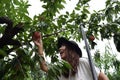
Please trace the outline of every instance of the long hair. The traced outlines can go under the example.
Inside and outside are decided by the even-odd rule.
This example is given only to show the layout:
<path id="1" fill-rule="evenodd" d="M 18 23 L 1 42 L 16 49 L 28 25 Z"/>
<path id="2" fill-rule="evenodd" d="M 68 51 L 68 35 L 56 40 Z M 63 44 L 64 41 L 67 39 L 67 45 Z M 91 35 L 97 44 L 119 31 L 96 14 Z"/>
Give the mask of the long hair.
<path id="1" fill-rule="evenodd" d="M 79 64 L 79 56 L 76 52 L 75 49 L 70 46 L 69 46 L 65 44 L 66 48 L 65 53 L 66 53 L 66 57 L 65 60 L 71 65 L 72 69 L 67 71 L 62 75 L 66 77 L 66 78 L 70 76 L 73 76 L 77 73 L 78 69 L 77 71 L 77 67 Z M 69 76 L 69 74 L 70 74 L 70 75 Z"/>

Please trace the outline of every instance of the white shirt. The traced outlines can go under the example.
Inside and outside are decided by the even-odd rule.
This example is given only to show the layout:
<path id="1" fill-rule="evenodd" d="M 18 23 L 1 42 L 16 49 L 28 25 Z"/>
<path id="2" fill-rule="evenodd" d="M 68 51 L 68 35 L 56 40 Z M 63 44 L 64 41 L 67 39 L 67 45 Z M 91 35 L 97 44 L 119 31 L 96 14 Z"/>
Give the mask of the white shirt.
<path id="1" fill-rule="evenodd" d="M 78 72 L 74 75 L 76 76 L 70 76 L 67 78 L 66 78 L 63 76 L 59 77 L 59 80 L 93 80 L 92 74 L 88 60 L 89 59 L 84 58 L 80 58 L 79 60 L 79 64 L 77 68 L 78 70 Z M 95 69 L 97 76 L 99 76 L 100 71 L 96 66 Z"/>

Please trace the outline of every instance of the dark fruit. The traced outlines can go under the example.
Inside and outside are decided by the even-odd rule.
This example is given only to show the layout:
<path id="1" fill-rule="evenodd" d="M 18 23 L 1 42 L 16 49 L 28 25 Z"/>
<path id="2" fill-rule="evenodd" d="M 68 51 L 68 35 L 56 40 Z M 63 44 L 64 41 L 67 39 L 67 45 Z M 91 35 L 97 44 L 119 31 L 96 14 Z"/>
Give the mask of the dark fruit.
<path id="1" fill-rule="evenodd" d="M 90 35 L 89 38 L 90 41 L 92 41 L 96 38 L 92 35 Z"/>
<path id="2" fill-rule="evenodd" d="M 32 38 L 33 40 L 37 40 L 40 39 L 40 32 L 36 31 L 35 33 L 34 31 Z"/>

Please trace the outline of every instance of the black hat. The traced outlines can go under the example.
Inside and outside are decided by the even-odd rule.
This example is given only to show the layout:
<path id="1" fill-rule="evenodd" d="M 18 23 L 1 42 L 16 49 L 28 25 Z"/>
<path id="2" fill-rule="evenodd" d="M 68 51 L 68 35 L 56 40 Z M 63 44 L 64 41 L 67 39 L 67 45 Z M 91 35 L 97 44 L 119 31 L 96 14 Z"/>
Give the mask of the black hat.
<path id="1" fill-rule="evenodd" d="M 75 49 L 75 50 L 79 56 L 80 57 L 82 57 L 82 52 L 78 45 L 75 41 L 70 41 L 63 37 L 59 37 L 61 38 L 58 38 L 58 48 L 59 48 L 63 45 L 61 44 L 66 44 L 70 46 Z"/>

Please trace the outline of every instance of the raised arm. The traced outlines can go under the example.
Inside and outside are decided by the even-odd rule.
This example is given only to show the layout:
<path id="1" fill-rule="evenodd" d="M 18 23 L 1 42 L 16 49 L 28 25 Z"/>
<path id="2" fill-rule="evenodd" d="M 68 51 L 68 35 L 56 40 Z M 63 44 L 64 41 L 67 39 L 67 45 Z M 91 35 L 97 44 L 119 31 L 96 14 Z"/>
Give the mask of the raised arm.
<path id="1" fill-rule="evenodd" d="M 107 76 L 102 72 L 100 72 L 98 79 L 99 80 L 109 80 Z"/>
<path id="2" fill-rule="evenodd" d="M 44 59 L 40 62 L 40 67 L 43 71 L 48 72 L 48 67 L 44 58 L 43 47 L 42 38 L 41 33 L 37 32 L 34 32 L 33 35 L 33 40 L 35 44 L 38 48 L 38 55 Z"/>

